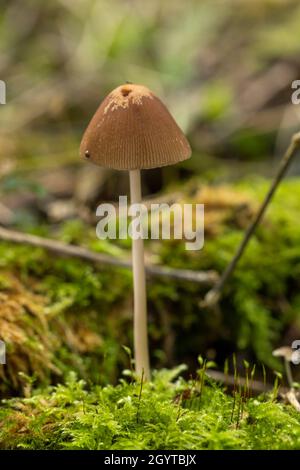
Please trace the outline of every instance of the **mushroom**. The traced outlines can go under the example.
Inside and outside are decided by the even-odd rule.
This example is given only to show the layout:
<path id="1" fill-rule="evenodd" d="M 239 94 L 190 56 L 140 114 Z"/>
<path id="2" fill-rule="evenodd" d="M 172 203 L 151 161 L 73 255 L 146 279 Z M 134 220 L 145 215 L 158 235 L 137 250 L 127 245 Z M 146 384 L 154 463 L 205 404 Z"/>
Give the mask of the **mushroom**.
<path id="1" fill-rule="evenodd" d="M 80 148 L 80 153 L 83 158 L 103 167 L 129 171 L 131 204 L 141 203 L 142 199 L 141 186 L 141 170 L 171 165 L 189 158 L 191 154 L 191 149 L 189 143 L 163 103 L 145 86 L 127 83 L 118 87 L 109 94 L 100 105 L 84 133 Z M 150 370 L 147 328 L 147 309 L 143 238 L 132 239 L 133 284 L 134 288 L 134 347 L 135 367 L 137 376 L 150 380 Z"/>
<path id="2" fill-rule="evenodd" d="M 293 383 L 294 383 L 292 375 L 291 367 L 290 363 L 293 362 L 294 356 L 294 351 L 288 346 L 283 346 L 273 351 L 272 353 L 274 357 L 282 357 L 284 360 L 285 374 L 286 372 L 287 381 L 290 388 L 293 388 Z"/>

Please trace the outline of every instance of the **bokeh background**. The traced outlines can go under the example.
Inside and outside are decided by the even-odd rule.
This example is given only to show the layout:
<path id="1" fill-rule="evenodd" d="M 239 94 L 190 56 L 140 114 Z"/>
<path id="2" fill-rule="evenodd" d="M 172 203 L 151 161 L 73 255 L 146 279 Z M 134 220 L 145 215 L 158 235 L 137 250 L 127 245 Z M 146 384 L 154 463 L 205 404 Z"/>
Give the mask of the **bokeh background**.
<path id="1" fill-rule="evenodd" d="M 183 268 L 224 270 L 266 190 L 280 158 L 293 133 L 299 129 L 300 107 L 291 103 L 292 82 L 300 78 L 299 1 L 261 0 L 150 0 L 54 0 L 50 2 L 13 0 L 2 3 L 0 15 L 0 78 L 7 84 L 7 104 L 0 107 L 0 223 L 4 226 L 80 244 L 120 257 L 129 257 L 129 244 L 102 242 L 95 239 L 95 207 L 104 200 L 114 201 L 129 190 L 126 173 L 91 167 L 79 160 L 78 149 L 83 131 L 100 102 L 110 90 L 126 81 L 145 84 L 164 101 L 187 136 L 193 149 L 192 159 L 177 166 L 143 172 L 144 194 L 173 201 L 190 199 L 207 204 L 206 244 L 201 253 L 186 254 L 183 248 L 171 242 L 147 247 L 149 261 Z M 193 364 L 198 354 L 214 359 L 222 367 L 225 360 L 235 351 L 241 363 L 244 358 L 279 369 L 281 365 L 272 358 L 272 349 L 299 337 L 299 293 L 300 250 L 299 248 L 299 158 L 290 169 L 290 174 L 226 292 L 219 310 L 209 314 L 198 305 L 204 293 L 197 285 L 163 280 L 150 281 L 149 296 L 151 347 L 154 366 L 167 366 L 183 361 Z M 131 345 L 131 314 L 130 273 L 92 267 L 79 262 L 55 260 L 42 252 L 1 242 L 2 296 L 2 326 L 9 349 L 15 360 L 6 378 L 10 384 L 17 385 L 16 371 L 35 373 L 41 380 L 72 367 L 86 375 L 97 362 L 97 380 L 112 380 L 127 361 L 120 344 Z M 48 314 L 46 327 L 39 315 Z M 43 355 L 37 348 L 42 342 Z"/>

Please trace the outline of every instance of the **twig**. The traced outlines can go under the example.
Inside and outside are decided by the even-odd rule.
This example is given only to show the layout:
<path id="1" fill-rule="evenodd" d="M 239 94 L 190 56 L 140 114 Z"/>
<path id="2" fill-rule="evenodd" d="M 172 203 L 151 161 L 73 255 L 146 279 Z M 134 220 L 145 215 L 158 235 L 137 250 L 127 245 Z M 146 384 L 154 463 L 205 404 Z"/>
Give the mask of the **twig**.
<path id="1" fill-rule="evenodd" d="M 249 242 L 256 228 L 260 222 L 264 214 L 267 207 L 271 201 L 274 194 L 278 186 L 285 174 L 296 152 L 300 146 L 300 132 L 293 135 L 289 146 L 281 161 L 280 165 L 269 190 L 254 219 L 246 231 L 245 235 L 234 256 L 229 264 L 215 285 L 206 295 L 204 300 L 201 304 L 201 306 L 210 307 L 214 306 L 220 298 L 224 286 L 228 279 L 232 274 L 237 264 Z"/>
<path id="2" fill-rule="evenodd" d="M 21 244 L 25 244 L 42 248 L 59 255 L 83 259 L 94 263 L 114 266 L 129 269 L 133 266 L 130 261 L 118 259 L 108 255 L 94 252 L 88 249 L 78 246 L 46 238 L 20 232 L 0 227 L 0 240 Z M 217 281 L 218 277 L 217 273 L 213 271 L 196 271 L 159 266 L 147 264 L 146 271 L 149 276 L 158 276 L 171 278 L 179 280 L 195 282 L 204 285 L 212 285 Z"/>
<path id="3" fill-rule="evenodd" d="M 231 386 L 232 388 L 236 387 L 236 378 L 232 375 L 226 375 L 222 372 L 210 369 L 206 371 L 207 375 L 213 379 L 222 383 L 227 383 L 228 387 Z M 256 394 L 265 393 L 271 391 L 273 386 L 270 384 L 264 384 L 264 383 L 257 380 L 253 380 L 252 385 L 252 389 Z M 244 377 L 240 377 L 240 382 L 241 386 L 245 386 L 246 380 Z M 282 392 L 287 392 L 289 388 L 283 387 L 281 388 Z"/>

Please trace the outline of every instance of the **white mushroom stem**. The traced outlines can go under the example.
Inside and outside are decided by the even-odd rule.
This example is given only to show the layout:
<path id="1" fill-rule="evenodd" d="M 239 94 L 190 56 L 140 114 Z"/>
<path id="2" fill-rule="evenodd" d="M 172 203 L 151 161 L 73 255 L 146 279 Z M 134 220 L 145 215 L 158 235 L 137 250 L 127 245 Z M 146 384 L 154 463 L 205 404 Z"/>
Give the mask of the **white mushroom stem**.
<path id="1" fill-rule="evenodd" d="M 148 344 L 147 323 L 147 309 L 146 286 L 146 282 L 144 258 L 144 242 L 142 238 L 132 240 L 132 255 L 133 273 L 134 295 L 134 343 L 135 367 L 138 377 L 142 377 L 146 380 L 150 380 L 150 368 Z M 141 175 L 140 170 L 132 170 L 129 172 L 130 178 L 130 188 L 131 204 L 141 203 L 142 199 L 141 186 Z"/>
<path id="2" fill-rule="evenodd" d="M 285 356 L 284 360 L 285 370 L 288 384 L 290 388 L 293 388 L 293 383 L 294 383 L 292 375 L 291 366 L 289 361 Z"/>

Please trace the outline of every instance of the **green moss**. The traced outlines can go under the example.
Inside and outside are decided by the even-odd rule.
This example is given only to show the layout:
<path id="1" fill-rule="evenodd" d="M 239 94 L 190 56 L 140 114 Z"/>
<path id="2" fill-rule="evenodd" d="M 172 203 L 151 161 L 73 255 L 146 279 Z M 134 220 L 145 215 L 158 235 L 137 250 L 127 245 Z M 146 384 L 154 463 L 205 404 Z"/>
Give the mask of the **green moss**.
<path id="1" fill-rule="evenodd" d="M 142 385 L 136 382 L 127 383 L 123 378 L 117 386 L 97 386 L 87 387 L 84 381 L 77 379 L 76 375 L 70 374 L 66 384 L 46 390 L 35 392 L 32 397 L 25 399 L 14 399 L 5 401 L 0 409 L 0 436 L 1 448 L 6 449 L 26 448 L 31 449 L 188 449 L 300 449 L 300 417 L 292 408 L 272 402 L 269 398 L 250 399 L 245 401 L 243 409 L 238 420 L 235 412 L 232 420 L 233 398 L 214 382 L 206 377 L 201 397 L 199 397 L 199 381 L 191 383 L 180 378 L 174 379 L 181 369 L 171 371 L 165 370 L 155 373 L 153 382 Z"/>
<path id="2" fill-rule="evenodd" d="M 300 222 L 299 215 L 300 188 L 299 179 L 295 178 L 283 182 L 269 208 L 265 217 L 248 246 L 233 275 L 227 284 L 223 294 L 218 315 L 210 314 L 208 319 L 207 312 L 198 308 L 202 293 L 193 285 L 185 286 L 186 292 L 194 292 L 193 296 L 189 295 L 183 297 L 179 307 L 186 311 L 194 331 L 198 332 L 201 342 L 201 332 L 205 332 L 206 337 L 210 337 L 213 342 L 220 341 L 233 351 L 237 349 L 255 353 L 256 359 L 264 362 L 272 367 L 277 366 L 271 353 L 273 348 L 289 325 L 294 324 L 298 329 L 299 321 L 299 281 L 300 259 L 299 243 L 300 237 Z M 163 262 L 178 267 L 188 267 L 194 269 L 214 269 L 221 273 L 230 261 L 259 203 L 267 192 L 270 182 L 260 179 L 253 179 L 231 186 L 223 186 L 224 196 L 222 202 L 222 191 L 217 200 L 213 200 L 212 204 L 220 203 L 223 216 L 215 234 L 207 234 L 203 251 L 190 253 L 185 251 L 182 243 L 166 242 L 161 246 L 159 253 Z M 233 203 L 228 204 L 228 191 L 232 191 L 231 198 Z M 200 190 L 196 202 L 204 201 Z M 206 202 L 206 213 L 209 217 L 209 201 Z M 242 194 L 245 198 L 244 209 L 241 199 Z M 191 337 L 187 335 L 189 342 Z"/>
<path id="3" fill-rule="evenodd" d="M 37 383 L 49 383 L 73 369 L 82 377 L 101 383 L 107 380 L 114 380 L 118 372 L 118 367 L 126 358 L 120 352 L 122 343 L 126 343 L 129 338 L 125 334 L 131 324 L 131 320 L 119 312 L 120 305 L 127 294 L 130 277 L 125 270 L 99 271 L 88 264 L 77 260 L 55 258 L 41 250 L 23 246 L 15 246 L 8 243 L 0 243 L 1 270 L 0 295 L 0 323 L 1 339 L 5 341 L 7 348 L 8 362 L 6 366 L 1 366 L 0 373 L 1 381 L 0 390 L 20 393 L 23 388 L 19 372 L 31 375 L 35 374 Z M 119 327 L 120 333 L 115 334 Z"/>
<path id="4" fill-rule="evenodd" d="M 251 241 L 233 276 L 227 284 L 218 311 L 208 312 L 199 306 L 207 289 L 195 283 L 158 278 L 149 279 L 148 286 L 149 312 L 149 329 L 151 342 L 152 362 L 157 368 L 183 362 L 193 367 L 195 353 L 215 350 L 219 364 L 234 351 L 253 361 L 264 363 L 272 368 L 281 368 L 272 355 L 272 351 L 288 327 L 299 328 L 300 229 L 299 212 L 300 186 L 298 178 L 284 181 L 275 197 L 262 224 Z M 42 372 L 36 374 L 37 384 L 46 384 L 74 369 L 81 377 L 96 383 L 114 382 L 125 364 L 125 356 L 120 345 L 132 345 L 132 322 L 131 271 L 107 266 L 96 267 L 79 260 L 57 258 L 39 249 L 0 242 L 0 291 L 10 299 L 14 294 L 7 284 L 7 272 L 18 280 L 37 306 L 40 317 L 33 315 L 21 305 L 18 311 L 23 311 L 22 324 L 26 346 L 21 351 L 22 362 L 16 361 L 16 365 L 2 383 L 1 388 L 20 390 L 17 377 L 19 371 L 31 375 L 38 370 Z M 221 273 L 234 253 L 252 216 L 267 190 L 269 181 L 254 179 L 230 186 L 204 187 L 196 180 L 187 184 L 182 193 L 182 201 L 205 202 L 207 238 L 201 252 L 187 252 L 182 241 L 147 242 L 147 250 L 155 255 L 158 262 L 172 266 L 193 269 L 213 269 Z M 130 257 L 129 249 L 122 248 L 114 243 L 95 241 L 94 228 L 83 230 L 82 224 L 72 221 L 62 226 L 56 235 L 66 241 L 80 243 L 98 250 Z M 41 316 L 46 322 L 50 340 L 44 346 L 47 356 L 42 368 L 37 367 L 31 357 L 39 358 L 35 345 L 47 338 L 39 324 Z M 9 353 L 18 354 L 13 340 L 4 337 Z M 40 332 L 33 339 L 29 333 L 31 327 Z"/>

